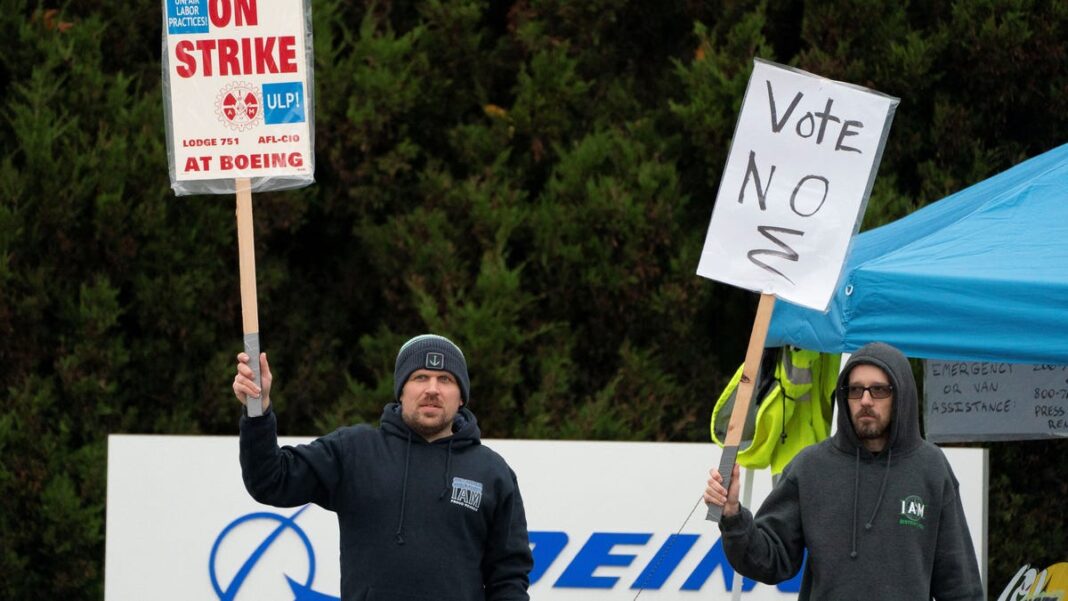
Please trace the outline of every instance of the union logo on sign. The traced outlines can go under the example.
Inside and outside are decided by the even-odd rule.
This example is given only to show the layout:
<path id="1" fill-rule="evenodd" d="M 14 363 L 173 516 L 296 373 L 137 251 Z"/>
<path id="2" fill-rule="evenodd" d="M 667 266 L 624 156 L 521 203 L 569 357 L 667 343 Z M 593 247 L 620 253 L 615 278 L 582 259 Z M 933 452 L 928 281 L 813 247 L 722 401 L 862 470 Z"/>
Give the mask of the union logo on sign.
<path id="1" fill-rule="evenodd" d="M 219 93 L 216 100 L 216 113 L 221 123 L 236 131 L 246 131 L 251 129 L 262 122 L 262 103 L 258 89 L 253 85 L 246 83 L 231 83 L 224 87 Z"/>

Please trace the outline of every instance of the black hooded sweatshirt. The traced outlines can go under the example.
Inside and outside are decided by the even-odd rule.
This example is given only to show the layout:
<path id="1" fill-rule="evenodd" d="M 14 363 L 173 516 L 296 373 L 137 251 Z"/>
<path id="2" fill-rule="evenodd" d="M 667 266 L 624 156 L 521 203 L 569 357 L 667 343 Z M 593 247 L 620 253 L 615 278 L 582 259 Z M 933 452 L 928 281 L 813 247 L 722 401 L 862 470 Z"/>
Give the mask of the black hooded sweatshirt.
<path id="1" fill-rule="evenodd" d="M 305 445 L 278 447 L 274 412 L 253 419 L 243 415 L 240 424 L 240 459 L 244 483 L 252 497 L 263 504 L 289 508 L 311 502 L 337 513 L 340 528 L 341 598 L 345 601 L 483 601 L 528 600 L 527 590 L 532 561 L 522 500 L 514 473 L 499 455 L 482 444 L 475 416 L 465 407 L 457 414 L 452 435 L 429 443 L 403 423 L 398 402 L 385 406 L 379 429 L 364 424 L 342 428 Z"/>
<path id="2" fill-rule="evenodd" d="M 885 370 L 893 387 L 893 406 L 887 447 L 877 454 L 869 452 L 855 433 L 846 395 L 836 391 L 837 431 L 831 438 L 802 450 L 788 466 L 754 518 L 746 509 L 719 522 L 726 555 L 732 566 L 747 577 L 773 585 L 798 573 L 806 547 L 809 554 L 799 600 L 848 601 L 873 598 L 880 601 L 959 600 L 977 601 L 985 599 L 975 554 L 958 493 L 958 483 L 942 450 L 920 437 L 918 415 L 919 402 L 915 382 L 907 359 L 897 349 L 882 343 L 871 343 L 853 353 L 838 379 L 837 391 L 848 385 L 849 372 L 858 364 L 870 364 Z"/>

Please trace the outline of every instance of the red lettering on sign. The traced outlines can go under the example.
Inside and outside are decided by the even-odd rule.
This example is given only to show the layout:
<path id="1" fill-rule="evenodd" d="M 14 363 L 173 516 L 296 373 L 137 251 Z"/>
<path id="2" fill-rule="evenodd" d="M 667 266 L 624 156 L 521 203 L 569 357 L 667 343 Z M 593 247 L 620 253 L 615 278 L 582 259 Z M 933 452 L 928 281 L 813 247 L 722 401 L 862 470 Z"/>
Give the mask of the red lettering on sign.
<path id="1" fill-rule="evenodd" d="M 277 153 L 263 153 L 248 155 L 241 154 L 237 155 L 221 155 L 219 163 L 220 169 L 225 171 L 234 169 L 241 170 L 250 169 L 254 170 L 292 167 L 298 168 L 303 166 L 303 155 L 299 152 L 287 153 L 279 152 Z"/>
<path id="2" fill-rule="evenodd" d="M 198 62 L 201 74 L 206 77 L 212 76 L 216 71 L 223 76 L 233 75 L 297 73 L 296 50 L 296 36 L 272 36 L 270 37 L 238 38 L 183 40 L 177 43 L 175 53 L 177 63 L 176 72 L 180 77 L 189 78 L 198 73 Z"/>
<path id="3" fill-rule="evenodd" d="M 274 60 L 273 54 L 276 38 L 272 37 L 268 38 L 256 38 L 255 43 L 258 72 L 266 72 L 273 73 L 277 72 L 278 67 Z"/>
<path id="4" fill-rule="evenodd" d="M 231 5 L 229 0 L 212 0 L 209 4 L 209 13 L 212 24 L 216 27 L 222 28 L 229 25 L 231 18 Z"/>
<path id="5" fill-rule="evenodd" d="M 241 49 L 242 47 L 241 55 L 243 71 L 245 73 L 250 73 L 252 70 L 252 57 L 251 38 L 243 38 L 241 41 Z"/>
<path id="6" fill-rule="evenodd" d="M 248 25 L 253 26 L 258 25 L 256 0 L 236 0 L 235 4 L 237 9 L 238 21 L 238 25 Z"/>
<path id="7" fill-rule="evenodd" d="M 218 42 L 219 58 L 219 74 L 223 76 L 234 74 L 240 74 L 241 70 L 238 65 L 237 61 L 238 51 L 238 42 L 234 39 L 220 39 Z"/>
<path id="8" fill-rule="evenodd" d="M 222 28 L 230 25 L 232 18 L 236 16 L 236 26 L 254 25 L 258 24 L 256 0 L 212 0 L 209 4 L 209 13 L 213 26 Z"/>
<path id="9" fill-rule="evenodd" d="M 211 156 L 204 156 L 200 157 L 188 157 L 186 163 L 184 171 L 187 172 L 198 172 L 202 170 L 206 171 L 210 169 Z"/>
<path id="10" fill-rule="evenodd" d="M 279 56 L 281 64 L 281 68 L 283 73 L 297 72 L 296 61 L 295 36 L 280 36 Z"/>
<path id="11" fill-rule="evenodd" d="M 193 43 L 188 40 L 183 40 L 177 43 L 175 52 L 176 58 L 182 64 L 178 66 L 176 70 L 179 76 L 186 78 L 190 77 L 196 73 L 196 61 L 189 53 L 193 48 Z"/>
<path id="12" fill-rule="evenodd" d="M 206 39 L 204 40 L 198 40 L 195 45 L 197 49 L 201 51 L 202 55 L 203 69 L 203 73 L 205 76 L 209 76 L 213 75 L 212 68 L 212 63 L 211 59 L 212 55 L 212 51 L 216 48 L 216 40 L 210 39 Z"/>

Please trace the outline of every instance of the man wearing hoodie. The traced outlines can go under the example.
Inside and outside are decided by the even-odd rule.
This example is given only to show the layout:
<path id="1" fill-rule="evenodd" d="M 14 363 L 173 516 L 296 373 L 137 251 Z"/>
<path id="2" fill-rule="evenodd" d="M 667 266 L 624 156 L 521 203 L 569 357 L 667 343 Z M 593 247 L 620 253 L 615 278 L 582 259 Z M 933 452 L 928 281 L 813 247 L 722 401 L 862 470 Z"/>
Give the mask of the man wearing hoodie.
<path id="1" fill-rule="evenodd" d="M 790 463 L 755 517 L 738 502 L 739 473 L 736 466 L 727 492 L 717 469 L 711 470 L 704 498 L 707 504 L 723 505 L 720 529 L 727 558 L 734 568 L 749 578 L 773 585 L 796 575 L 808 550 L 799 598 L 831 601 L 865 599 L 916 601 L 922 599 L 979 601 L 985 599 L 974 550 L 958 493 L 958 483 L 942 450 L 920 437 L 917 387 L 908 361 L 900 351 L 884 343 L 871 343 L 854 352 L 839 377 L 836 391 L 837 431 L 831 438 L 802 450 Z"/>
<path id="2" fill-rule="evenodd" d="M 395 401 L 385 405 L 378 429 L 365 424 L 341 428 L 306 445 L 278 448 L 275 415 L 269 409 L 272 378 L 265 353 L 260 355 L 262 390 L 255 386 L 247 354 L 239 354 L 233 390 L 240 402 L 262 394 L 263 417 L 248 417 L 246 410 L 240 421 L 240 459 L 244 484 L 253 498 L 262 503 L 286 508 L 311 503 L 337 513 L 340 531 L 341 597 L 344 601 L 499 601 L 526 600 L 532 561 L 522 500 L 515 475 L 501 456 L 481 444 L 475 415 L 468 409 L 469 381 L 465 357 L 456 345 L 444 337 L 429 334 L 412 338 L 400 348 L 395 365 Z"/>

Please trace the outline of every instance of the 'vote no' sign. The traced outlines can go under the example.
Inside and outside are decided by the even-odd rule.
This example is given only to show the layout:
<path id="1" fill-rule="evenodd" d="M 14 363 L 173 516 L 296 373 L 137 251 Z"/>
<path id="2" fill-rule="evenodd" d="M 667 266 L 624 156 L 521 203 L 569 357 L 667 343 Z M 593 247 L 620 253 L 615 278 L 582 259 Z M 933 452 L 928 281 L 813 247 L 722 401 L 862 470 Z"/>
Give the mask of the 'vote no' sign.
<path id="1" fill-rule="evenodd" d="M 775 296 L 806 307 L 825 311 L 836 285 L 851 238 L 859 226 L 898 99 L 852 85 L 825 79 L 802 71 L 757 59 L 748 85 L 698 269 L 701 276 Z"/>

